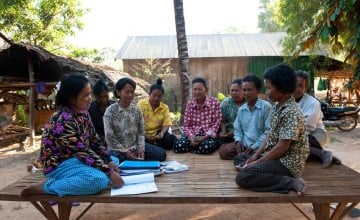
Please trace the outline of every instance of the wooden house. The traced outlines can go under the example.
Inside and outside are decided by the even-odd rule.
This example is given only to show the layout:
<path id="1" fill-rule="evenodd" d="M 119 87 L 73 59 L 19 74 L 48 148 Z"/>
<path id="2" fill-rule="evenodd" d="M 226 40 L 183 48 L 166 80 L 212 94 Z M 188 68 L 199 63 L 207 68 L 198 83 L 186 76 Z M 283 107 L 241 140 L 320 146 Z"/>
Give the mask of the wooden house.
<path id="1" fill-rule="evenodd" d="M 191 78 L 198 76 L 204 77 L 208 83 L 209 91 L 209 95 L 214 96 L 219 92 L 227 95 L 232 81 L 236 78 L 241 78 L 250 73 L 255 74 L 261 78 L 265 70 L 269 67 L 284 61 L 282 53 L 281 39 L 286 35 L 280 31 L 279 33 L 230 34 L 190 35 L 187 36 L 190 70 Z M 121 59 L 123 63 L 123 69 L 130 74 L 135 74 L 134 67 L 140 64 L 144 65 L 148 59 L 157 59 L 163 62 L 170 60 L 170 65 L 174 73 L 179 73 L 177 46 L 176 41 L 176 36 L 129 36 L 117 54 L 116 59 Z M 313 79 L 314 73 L 314 67 L 313 60 L 307 55 L 302 55 L 289 64 L 296 69 L 300 69 L 308 71 Z M 165 83 L 168 87 L 167 91 L 179 91 L 179 86 L 178 77 L 174 77 L 170 79 L 166 79 Z M 174 102 L 176 95 L 167 99 L 170 108 L 174 111 Z M 325 53 L 318 53 L 319 57 L 325 55 Z"/>

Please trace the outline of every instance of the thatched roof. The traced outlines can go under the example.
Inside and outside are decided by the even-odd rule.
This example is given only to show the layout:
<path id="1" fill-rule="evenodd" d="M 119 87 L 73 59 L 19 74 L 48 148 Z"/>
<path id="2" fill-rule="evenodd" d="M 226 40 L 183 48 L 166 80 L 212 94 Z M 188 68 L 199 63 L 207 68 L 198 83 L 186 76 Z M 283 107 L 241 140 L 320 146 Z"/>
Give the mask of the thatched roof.
<path id="1" fill-rule="evenodd" d="M 63 75 L 73 72 L 81 73 L 88 77 L 91 83 L 94 84 L 99 79 L 105 80 L 112 89 L 118 79 L 125 77 L 132 77 L 139 85 L 136 91 L 136 95 L 142 97 L 147 95 L 143 88 L 144 86 L 148 86 L 148 83 L 140 79 L 133 77 L 126 73 L 118 71 L 110 67 L 82 62 L 74 59 L 58 56 L 40 47 L 21 43 L 15 43 L 0 34 L 0 36 L 6 43 L 4 48 L 0 52 L 0 83 L 29 82 L 28 64 L 29 58 L 33 64 L 35 82 L 43 81 L 44 82 L 56 82 L 60 80 Z"/>
<path id="2" fill-rule="evenodd" d="M 314 72 L 316 77 L 328 77 L 332 78 L 349 79 L 353 77 L 353 71 L 351 70 L 351 66 L 342 62 L 338 60 L 323 56 L 318 56 L 314 61 L 314 66 L 315 70 Z"/>

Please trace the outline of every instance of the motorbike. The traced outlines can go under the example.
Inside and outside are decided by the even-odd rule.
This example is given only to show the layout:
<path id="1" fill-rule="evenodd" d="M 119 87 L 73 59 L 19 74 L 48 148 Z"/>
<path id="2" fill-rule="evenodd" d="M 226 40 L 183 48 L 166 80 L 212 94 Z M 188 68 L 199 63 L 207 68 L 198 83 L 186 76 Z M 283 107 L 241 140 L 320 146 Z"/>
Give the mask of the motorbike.
<path id="1" fill-rule="evenodd" d="M 359 107 L 347 107 L 349 106 L 341 107 L 329 107 L 328 103 L 327 103 L 320 101 L 322 113 L 323 113 L 323 122 L 325 126 L 329 126 L 336 127 L 340 130 L 343 131 L 350 131 L 354 129 L 357 125 L 360 109 Z"/>

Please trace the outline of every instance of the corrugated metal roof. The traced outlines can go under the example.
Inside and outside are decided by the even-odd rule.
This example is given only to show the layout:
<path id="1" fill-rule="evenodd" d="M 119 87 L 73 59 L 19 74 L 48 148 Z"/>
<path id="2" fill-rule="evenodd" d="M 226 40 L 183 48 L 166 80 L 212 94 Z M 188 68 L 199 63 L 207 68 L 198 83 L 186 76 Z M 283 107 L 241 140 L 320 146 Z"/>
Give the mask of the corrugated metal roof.
<path id="1" fill-rule="evenodd" d="M 193 58 L 208 57 L 228 57 L 251 56 L 282 56 L 282 48 L 279 42 L 285 36 L 285 32 L 279 32 L 275 33 L 265 33 L 243 34 L 222 34 L 200 35 L 187 35 L 188 48 L 189 52 L 189 57 Z M 122 47 L 117 54 L 116 59 L 137 59 L 160 58 L 168 59 L 178 57 L 177 49 L 176 36 L 174 35 L 170 35 L 166 36 L 129 36 Z"/>

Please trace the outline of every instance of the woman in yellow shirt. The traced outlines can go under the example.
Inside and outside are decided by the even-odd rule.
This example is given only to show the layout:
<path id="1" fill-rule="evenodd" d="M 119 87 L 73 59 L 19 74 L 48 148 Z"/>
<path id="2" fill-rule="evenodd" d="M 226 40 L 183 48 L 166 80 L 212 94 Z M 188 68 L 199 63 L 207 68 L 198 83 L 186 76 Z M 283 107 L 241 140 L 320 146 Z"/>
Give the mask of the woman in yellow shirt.
<path id="1" fill-rule="evenodd" d="M 169 108 L 166 104 L 162 102 L 162 98 L 164 94 L 164 89 L 162 85 L 162 80 L 158 78 L 156 84 L 151 85 L 150 89 L 149 98 L 143 99 L 138 102 L 138 106 L 142 111 L 144 119 L 145 127 L 145 141 L 150 144 L 161 147 L 168 150 L 172 149 L 174 144 L 177 139 L 175 135 L 169 133 L 168 130 L 172 123 L 169 112 Z"/>

